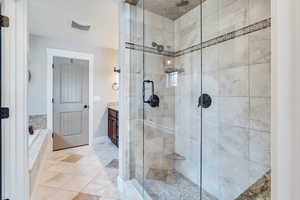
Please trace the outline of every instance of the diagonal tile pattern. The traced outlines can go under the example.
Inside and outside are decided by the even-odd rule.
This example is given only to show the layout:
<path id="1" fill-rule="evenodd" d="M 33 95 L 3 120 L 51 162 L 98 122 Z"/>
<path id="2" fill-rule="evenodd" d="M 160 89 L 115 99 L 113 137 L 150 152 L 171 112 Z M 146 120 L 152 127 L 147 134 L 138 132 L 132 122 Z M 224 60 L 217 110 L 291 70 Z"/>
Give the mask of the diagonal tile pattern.
<path id="1" fill-rule="evenodd" d="M 39 184 L 33 195 L 32 200 L 110 200 L 119 200 L 120 198 L 117 188 L 118 164 L 118 149 L 111 144 L 102 143 L 104 144 L 98 144 L 92 148 L 87 146 L 64 150 L 51 153 L 48 158 L 39 178 Z"/>
<path id="2" fill-rule="evenodd" d="M 75 163 L 79 161 L 83 156 L 82 156 L 78 154 L 73 154 L 69 156 L 63 160 L 62 161 L 66 162 Z"/>
<path id="3" fill-rule="evenodd" d="M 106 164 L 106 168 L 114 168 L 118 169 L 119 167 L 119 163 L 118 159 L 116 159 L 112 160 L 107 166 Z"/>

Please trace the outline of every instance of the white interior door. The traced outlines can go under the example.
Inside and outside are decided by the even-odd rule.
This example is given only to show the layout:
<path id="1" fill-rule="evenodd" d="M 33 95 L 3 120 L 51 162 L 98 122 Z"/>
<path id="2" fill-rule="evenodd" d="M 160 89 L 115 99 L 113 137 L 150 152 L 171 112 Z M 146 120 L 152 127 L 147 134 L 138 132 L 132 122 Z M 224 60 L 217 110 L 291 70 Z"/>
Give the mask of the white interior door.
<path id="1" fill-rule="evenodd" d="M 54 65 L 53 68 L 53 97 L 54 95 L 53 104 L 53 119 L 54 141 L 54 150 L 58 150 L 68 148 L 89 144 L 89 108 L 88 104 L 89 102 L 89 69 L 89 61 L 85 60 L 74 59 L 59 57 L 54 57 L 53 60 Z"/>

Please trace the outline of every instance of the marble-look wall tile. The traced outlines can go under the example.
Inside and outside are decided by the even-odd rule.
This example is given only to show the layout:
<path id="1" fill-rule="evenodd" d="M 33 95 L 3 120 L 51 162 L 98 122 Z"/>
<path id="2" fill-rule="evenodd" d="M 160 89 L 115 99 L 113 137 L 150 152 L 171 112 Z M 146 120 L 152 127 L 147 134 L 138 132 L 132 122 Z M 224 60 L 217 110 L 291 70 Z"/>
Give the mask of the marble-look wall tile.
<path id="1" fill-rule="evenodd" d="M 220 7 L 220 0 L 207 0 L 202 3 L 202 17 L 206 17 L 206 16 L 214 14 L 215 15 L 219 15 L 219 12 L 218 14 Z"/>
<path id="2" fill-rule="evenodd" d="M 175 23 L 174 27 L 175 31 L 175 50 L 177 51 L 182 50 L 197 44 L 200 43 L 201 38 L 201 34 L 200 23 L 201 22 L 200 18 L 201 16 L 200 7 L 198 6 L 186 14 L 176 20 Z"/>
<path id="3" fill-rule="evenodd" d="M 248 128 L 249 126 L 249 98 L 247 97 L 220 97 L 219 100 L 219 105 L 220 111 L 219 115 L 220 123 L 223 124 Z"/>
<path id="4" fill-rule="evenodd" d="M 165 46 L 166 50 L 174 50 L 175 33 L 174 30 L 174 22 L 171 20 L 153 13 L 149 11 L 145 10 L 144 13 L 144 31 L 145 45 L 149 47 L 153 46 L 152 45 L 152 42 L 157 42 L 155 43 L 161 44 Z"/>
<path id="5" fill-rule="evenodd" d="M 248 96 L 249 92 L 249 88 L 248 83 L 249 85 L 248 71 L 248 67 L 246 66 L 242 66 L 244 67 L 239 67 L 231 68 L 219 71 L 219 77 L 218 84 L 220 88 L 219 89 L 219 95 L 222 96 Z"/>
<path id="6" fill-rule="evenodd" d="M 202 52 L 200 51 L 193 51 L 195 52 L 191 52 L 191 74 L 193 75 L 197 74 L 195 75 L 201 75 L 202 71 Z"/>
<path id="7" fill-rule="evenodd" d="M 248 36 L 244 36 L 242 37 L 236 38 L 232 40 L 227 41 L 223 43 L 219 44 L 219 68 L 227 68 L 240 66 L 244 66 L 248 65 L 249 49 Z"/>
<path id="8" fill-rule="evenodd" d="M 213 165 L 209 163 L 205 164 L 206 163 L 203 163 L 202 170 L 202 188 L 208 192 L 209 193 L 216 197 L 221 197 L 220 183 L 221 183 L 220 175 L 218 175 L 222 172 L 219 169 L 218 165 Z M 213 157 L 214 159 L 218 159 L 218 157 Z"/>
<path id="9" fill-rule="evenodd" d="M 202 29 L 200 26 L 202 33 L 202 40 L 204 41 L 208 41 L 208 40 L 216 37 L 220 35 L 219 26 L 219 15 L 216 11 L 216 13 L 212 13 L 209 15 L 203 17 L 202 20 Z"/>
<path id="10" fill-rule="evenodd" d="M 144 170 L 147 175 L 147 171 L 151 168 L 160 169 L 166 169 L 170 170 L 173 169 L 174 164 L 174 160 L 168 159 L 167 155 L 172 154 L 174 151 L 174 144 L 175 140 L 174 138 L 174 134 L 171 134 L 164 131 L 164 129 L 159 128 L 152 125 L 148 125 L 147 123 L 144 123 L 144 146 L 143 150 L 144 154 Z M 139 159 L 143 159 L 141 156 Z M 142 127 L 142 122 L 141 125 Z"/>
<path id="11" fill-rule="evenodd" d="M 160 106 L 155 108 L 153 108 L 146 104 L 144 107 L 144 118 L 145 120 L 157 125 L 159 127 L 168 129 L 169 131 L 173 131 L 174 129 L 174 103 L 174 97 L 172 96 L 168 96 L 160 95 Z"/>
<path id="12" fill-rule="evenodd" d="M 219 66 L 219 48 L 220 50 L 219 45 L 215 45 L 210 47 L 202 49 L 202 68 L 203 72 L 215 71 L 218 70 Z"/>
<path id="13" fill-rule="evenodd" d="M 270 18 L 271 16 L 271 0 L 249 0 L 249 24 L 251 24 L 255 23 L 264 19 Z"/>
<path id="14" fill-rule="evenodd" d="M 267 63 L 263 64 L 251 65 L 249 66 L 250 80 L 250 96 L 255 97 L 270 97 L 271 95 L 271 65 L 270 63 Z"/>
<path id="15" fill-rule="evenodd" d="M 219 155 L 219 149 L 218 145 L 220 141 L 220 136 L 221 134 L 219 125 L 216 123 L 207 121 L 203 121 L 203 125 L 202 131 L 203 129 L 202 136 L 202 142 L 203 146 L 202 148 L 203 164 L 206 165 L 218 165 Z M 210 159 L 213 158 L 215 159 Z"/>
<path id="16" fill-rule="evenodd" d="M 204 72 L 202 75 L 202 85 L 203 85 L 202 89 L 203 93 L 206 93 L 213 96 L 218 96 L 221 91 L 220 92 L 221 87 L 220 89 L 221 84 L 220 86 L 219 81 L 219 76 L 220 72 L 218 71 L 213 71 L 209 72 Z"/>
<path id="17" fill-rule="evenodd" d="M 257 98 L 253 97 L 251 98 L 250 99 L 250 128 L 253 129 L 261 131 L 266 131 L 270 132 L 271 126 L 271 99 L 269 98 Z"/>
<path id="18" fill-rule="evenodd" d="M 270 166 L 271 159 L 270 142 L 270 133 L 266 132 L 262 132 L 250 130 L 250 144 L 249 148 L 250 160 L 254 162 L 261 164 L 259 165 Z"/>
<path id="19" fill-rule="evenodd" d="M 219 97 L 217 96 L 212 96 L 212 103 L 210 107 L 205 109 L 202 109 L 202 119 L 203 121 L 207 121 L 211 123 L 218 124 L 219 124 L 219 119 L 220 107 L 219 103 L 220 105 Z M 201 110 L 201 108 L 198 109 Z"/>
<path id="20" fill-rule="evenodd" d="M 271 37 L 270 28 L 268 28 L 263 30 L 262 30 L 249 34 L 249 64 L 253 64 L 270 63 L 271 59 Z"/>
<path id="21" fill-rule="evenodd" d="M 144 68 L 144 72 L 146 75 L 150 75 L 159 74 L 159 75 L 164 74 L 164 65 L 163 60 L 164 62 L 164 56 L 149 53 L 145 53 L 144 58 L 144 66 L 142 65 L 140 66 Z"/>
<path id="22" fill-rule="evenodd" d="M 255 183 L 258 179 L 258 177 L 262 177 L 266 172 L 270 170 L 270 163 L 267 165 L 262 164 L 264 163 L 250 162 L 249 165 L 249 175 L 250 183 Z"/>
<path id="23" fill-rule="evenodd" d="M 248 22 L 248 11 L 249 9 L 248 4 L 248 0 L 220 0 L 220 6 L 219 13 L 220 17 L 219 28 L 220 34 L 222 34 L 230 32 L 241 28 L 246 26 Z"/>
<path id="24" fill-rule="evenodd" d="M 231 155 L 247 160 L 249 156 L 249 151 L 248 146 L 249 148 L 249 131 L 247 128 L 243 128 L 232 126 L 221 126 L 220 129 L 220 133 L 219 144 L 221 151 L 223 151 L 227 152 Z"/>
<path id="25" fill-rule="evenodd" d="M 224 200 L 230 200 L 234 199 L 238 196 L 239 196 L 241 192 L 246 190 L 249 186 L 250 185 L 249 178 L 249 161 L 239 157 L 237 157 L 233 155 L 228 152 L 220 150 L 220 166 L 219 164 L 220 175 L 219 182 L 220 180 L 220 195 L 222 195 L 217 198 Z"/>

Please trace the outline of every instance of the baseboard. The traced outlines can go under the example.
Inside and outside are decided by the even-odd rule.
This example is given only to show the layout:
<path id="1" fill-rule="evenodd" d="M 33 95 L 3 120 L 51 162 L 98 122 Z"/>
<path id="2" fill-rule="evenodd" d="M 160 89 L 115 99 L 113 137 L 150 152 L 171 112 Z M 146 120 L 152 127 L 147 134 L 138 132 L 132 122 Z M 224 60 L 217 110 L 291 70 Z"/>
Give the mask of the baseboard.
<path id="1" fill-rule="evenodd" d="M 94 143 L 93 141 L 94 145 L 97 144 L 106 144 L 110 142 L 109 138 L 107 137 L 109 136 L 102 136 L 94 138 Z"/>

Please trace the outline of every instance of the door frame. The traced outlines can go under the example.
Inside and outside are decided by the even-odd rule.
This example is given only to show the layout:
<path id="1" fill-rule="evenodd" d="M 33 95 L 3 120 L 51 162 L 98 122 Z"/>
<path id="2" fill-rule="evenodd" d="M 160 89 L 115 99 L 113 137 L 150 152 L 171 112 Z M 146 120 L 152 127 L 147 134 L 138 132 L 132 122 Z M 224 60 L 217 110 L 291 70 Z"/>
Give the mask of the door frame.
<path id="1" fill-rule="evenodd" d="M 4 159 L 3 170 L 4 175 L 2 181 L 4 182 L 3 186 L 3 198 L 13 200 L 29 200 L 29 177 L 28 162 L 29 158 L 28 151 L 28 128 L 27 105 L 27 58 L 28 40 L 27 17 L 27 0 L 2 0 L 1 3 L 2 14 L 8 16 L 10 20 L 10 27 L 3 29 L 2 38 L 2 73 L 2 88 L 2 106 L 9 107 L 10 111 L 10 117 L 2 121 L 3 149 L 4 153 L 2 154 Z"/>
<path id="2" fill-rule="evenodd" d="M 53 105 L 52 101 L 53 95 L 53 58 L 56 57 L 62 57 L 75 59 L 88 60 L 89 62 L 89 146 L 92 146 L 94 142 L 93 119 L 94 108 L 93 103 L 94 102 L 93 97 L 94 99 L 93 90 L 93 83 L 94 61 L 94 55 L 92 54 L 78 52 L 65 50 L 55 49 L 51 48 L 47 48 L 47 127 L 49 130 L 53 130 Z"/>

